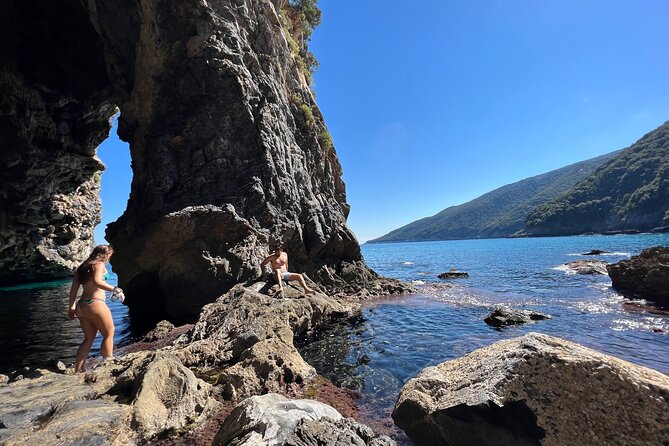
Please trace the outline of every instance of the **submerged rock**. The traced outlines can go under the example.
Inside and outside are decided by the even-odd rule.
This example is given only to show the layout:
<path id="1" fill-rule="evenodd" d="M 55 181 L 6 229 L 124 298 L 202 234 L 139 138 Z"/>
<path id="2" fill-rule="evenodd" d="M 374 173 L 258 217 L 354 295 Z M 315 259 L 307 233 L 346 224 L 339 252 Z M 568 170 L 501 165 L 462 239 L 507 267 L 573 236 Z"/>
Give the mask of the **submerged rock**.
<path id="1" fill-rule="evenodd" d="M 599 255 L 604 254 L 609 252 L 607 251 L 598 249 L 594 249 L 590 251 L 585 253 L 582 253 L 582 255 L 589 255 L 587 256 L 595 255 Z"/>
<path id="2" fill-rule="evenodd" d="M 551 316 L 531 310 L 525 309 L 514 309 L 502 307 L 497 307 L 483 320 L 489 325 L 497 327 L 522 324 L 539 320 L 551 319 Z"/>
<path id="3" fill-rule="evenodd" d="M 406 431 L 416 445 L 598 445 L 659 445 L 669 443 L 669 377 L 653 370 L 618 359 L 561 339 L 542 334 L 530 333 L 522 337 L 497 342 L 460 358 L 427 368 L 403 387 L 392 415 L 396 424 Z"/>
<path id="4" fill-rule="evenodd" d="M 371 429 L 350 418 L 343 418 L 334 408 L 319 402 L 305 399 L 297 400 L 290 400 L 279 394 L 266 394 L 268 395 L 250 397 L 237 406 L 224 422 L 214 441 L 214 446 L 277 446 L 281 445 L 304 446 L 334 445 L 389 446 L 396 444 L 386 436 L 376 436 Z"/>
<path id="5" fill-rule="evenodd" d="M 561 268 L 572 273 L 584 275 L 607 275 L 607 267 L 606 269 L 607 262 L 601 260 L 593 259 L 586 260 L 578 260 L 566 263 Z"/>
<path id="6" fill-rule="evenodd" d="M 455 270 L 450 270 L 450 271 L 442 273 L 438 275 L 438 278 L 442 279 L 463 278 L 468 278 L 469 274 L 466 272 L 459 271 Z"/>
<path id="7" fill-rule="evenodd" d="M 607 266 L 608 273 L 612 281 L 612 286 L 624 295 L 628 297 L 642 298 L 654 302 L 663 307 L 669 307 L 669 247 L 658 247 L 644 249 L 640 254 L 629 259 Z"/>

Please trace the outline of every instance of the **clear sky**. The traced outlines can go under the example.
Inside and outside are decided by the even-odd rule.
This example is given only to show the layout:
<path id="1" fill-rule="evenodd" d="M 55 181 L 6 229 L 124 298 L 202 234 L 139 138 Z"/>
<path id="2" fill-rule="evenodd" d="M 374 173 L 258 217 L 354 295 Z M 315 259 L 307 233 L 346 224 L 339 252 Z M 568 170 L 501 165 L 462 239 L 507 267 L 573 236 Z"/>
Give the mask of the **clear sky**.
<path id="1" fill-rule="evenodd" d="M 313 36 L 311 47 L 321 65 L 314 77 L 318 103 L 324 115 L 342 164 L 351 211 L 349 224 L 361 242 L 382 235 L 402 225 L 472 199 L 494 188 L 630 145 L 669 118 L 669 1 L 660 0 L 593 1 L 541 0 L 468 1 L 422 0 L 403 2 L 388 0 L 320 0 L 324 20 Z M 101 242 L 105 224 L 117 218 L 125 208 L 130 182 L 128 148 L 113 136 L 102 145 L 98 154 L 109 167 L 102 180 L 103 224 L 96 229 L 96 239 Z"/>

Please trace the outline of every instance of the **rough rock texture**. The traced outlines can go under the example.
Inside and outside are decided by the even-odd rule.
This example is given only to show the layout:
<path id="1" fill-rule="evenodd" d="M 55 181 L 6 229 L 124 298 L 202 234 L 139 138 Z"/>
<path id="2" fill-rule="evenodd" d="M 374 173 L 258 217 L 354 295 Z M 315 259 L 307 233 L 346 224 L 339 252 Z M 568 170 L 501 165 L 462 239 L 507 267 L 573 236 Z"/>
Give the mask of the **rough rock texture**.
<path id="1" fill-rule="evenodd" d="M 366 292 L 378 277 L 364 265 L 357 241 L 345 223 L 349 211 L 341 169 L 335 150 L 322 142 L 326 128 L 311 91 L 287 43 L 276 6 L 271 0 L 181 1 L 150 1 L 121 5 L 112 0 L 91 0 L 85 4 L 104 44 L 108 65 L 116 69 L 112 76 L 120 100 L 119 135 L 130 144 L 134 175 L 128 208 L 121 218 L 107 229 L 107 236 L 117 251 L 112 263 L 132 307 L 163 305 L 172 319 L 194 316 L 204 304 L 211 302 L 238 282 L 259 276 L 259 265 L 272 242 L 282 241 L 290 256 L 291 267 L 336 290 L 355 284 L 354 292 Z M 382 287 L 374 293 L 388 292 Z"/>
<path id="2" fill-rule="evenodd" d="M 306 446 L 330 445 L 389 446 L 396 444 L 387 437 L 375 435 L 372 430 L 350 418 L 344 418 L 333 408 L 325 404 L 311 400 L 290 400 L 280 395 L 271 393 L 263 396 L 255 396 L 247 399 L 237 406 L 225 421 L 212 444 L 224 446 L 273 446 L 283 445 Z"/>
<path id="3" fill-rule="evenodd" d="M 47 6 L 36 0 L 9 0 L 1 5 L 0 128 L 2 187 L 0 191 L 0 282 L 47 278 L 67 273 L 89 253 L 94 225 L 99 222 L 99 171 L 103 169 L 94 151 L 109 130 L 109 116 L 120 108 L 119 136 L 130 145 L 134 181 L 125 214 L 107 229 L 107 239 L 115 246 L 114 267 L 134 315 L 155 314 L 164 309 L 172 320 L 196 319 L 199 309 L 239 282 L 259 275 L 259 265 L 272 242 L 284 242 L 293 267 L 327 287 L 331 294 L 353 295 L 381 294 L 405 290 L 398 282 L 383 281 L 365 265 L 357 241 L 346 225 L 348 211 L 341 168 L 312 92 L 285 37 L 278 9 L 287 2 L 275 0 L 224 0 L 220 2 L 167 0 L 120 2 L 113 0 L 68 0 Z"/>
<path id="4" fill-rule="evenodd" d="M 566 263 L 560 268 L 566 271 L 574 274 L 589 275 L 607 275 L 607 262 L 601 260 L 593 259 L 589 259 L 587 260 L 578 260 Z"/>
<path id="5" fill-rule="evenodd" d="M 656 371 L 621 360 L 555 337 L 534 333 L 522 337 L 498 342 L 488 347 L 477 350 L 461 358 L 427 368 L 405 385 L 400 394 L 393 413 L 393 420 L 419 445 L 577 445 L 660 445 L 669 443 L 669 377 Z"/>
<path id="6" fill-rule="evenodd" d="M 662 247 L 658 246 L 643 250 L 639 255 L 606 267 L 611 278 L 613 287 L 625 295 L 631 297 L 643 298 L 656 303 L 661 306 L 669 308 L 669 247 Z"/>
<path id="7" fill-rule="evenodd" d="M 110 128 L 109 119 L 116 109 L 108 101 L 108 81 L 103 56 L 98 48 L 99 41 L 87 15 L 77 0 L 66 0 L 56 3 L 33 0 L 6 0 L 0 6 L 0 284 L 52 279 L 68 275 L 90 252 L 93 242 L 93 229 L 100 221 L 100 173 L 105 167 L 95 155 L 96 148 L 107 136 Z"/>
<path id="8" fill-rule="evenodd" d="M 524 309 L 515 309 L 500 307 L 495 309 L 483 320 L 489 325 L 497 327 L 522 324 L 539 320 L 551 319 L 551 316 L 535 311 Z"/>
<path id="9" fill-rule="evenodd" d="M 88 444 L 142 444 L 162 434 L 201 422 L 219 406 L 211 396 L 211 386 L 196 378 L 193 373 L 179 362 L 175 355 L 164 351 L 131 354 L 102 363 L 84 376 L 55 374 L 44 370 L 36 378 L 23 378 L 0 386 L 0 439 L 8 445 L 37 445 Z"/>
<path id="10" fill-rule="evenodd" d="M 144 337 L 142 341 L 150 343 L 158 341 L 164 339 L 170 335 L 170 334 L 175 328 L 174 324 L 168 321 L 164 320 L 158 323 L 155 328 L 147 333 Z"/>
<path id="11" fill-rule="evenodd" d="M 303 335 L 316 327 L 333 319 L 352 316 L 354 309 L 350 304 L 345 304 L 319 293 L 304 296 L 302 292 L 290 286 L 286 286 L 283 300 L 259 292 L 263 290 L 271 291 L 272 284 L 260 281 L 249 287 L 239 285 L 213 303 L 205 306 L 199 319 L 187 337 L 182 338 L 178 344 L 180 348 L 177 353 L 185 365 L 198 369 L 202 373 L 217 375 L 216 382 L 224 386 L 225 399 L 238 400 L 259 393 L 284 390 L 291 383 L 302 384 L 306 378 L 315 376 L 316 372 L 300 355 L 293 343 L 295 335 Z"/>

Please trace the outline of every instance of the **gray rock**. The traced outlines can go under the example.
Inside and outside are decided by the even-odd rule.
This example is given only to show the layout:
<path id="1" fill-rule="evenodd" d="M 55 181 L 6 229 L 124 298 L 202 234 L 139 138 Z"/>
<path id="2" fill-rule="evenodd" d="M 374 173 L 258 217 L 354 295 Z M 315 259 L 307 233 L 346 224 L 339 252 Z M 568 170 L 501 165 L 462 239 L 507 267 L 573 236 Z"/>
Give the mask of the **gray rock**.
<path id="1" fill-rule="evenodd" d="M 600 255 L 606 253 L 608 253 L 608 251 L 598 249 L 594 249 L 590 251 L 582 254 L 583 255 Z"/>
<path id="2" fill-rule="evenodd" d="M 607 275 L 607 262 L 601 260 L 593 259 L 589 259 L 587 260 L 580 260 L 569 262 L 563 265 L 562 269 L 568 272 L 584 275 Z"/>
<path id="3" fill-rule="evenodd" d="M 348 446 L 352 445 L 361 446 L 394 446 L 397 444 L 387 436 L 378 436 L 368 427 L 357 422 L 351 418 L 343 418 L 335 421 L 331 419 L 321 418 L 322 419 L 312 421 L 305 419 L 300 420 L 294 431 L 288 438 L 285 443 L 286 446 L 318 446 L 322 445 L 335 446 Z"/>
<path id="4" fill-rule="evenodd" d="M 497 307 L 483 320 L 489 325 L 497 327 L 522 324 L 539 320 L 551 319 L 551 316 L 531 310 L 525 309 L 514 309 L 502 307 Z"/>
<path id="5" fill-rule="evenodd" d="M 269 446 L 288 445 L 301 446 L 334 445 L 395 445 L 388 437 L 377 437 L 371 429 L 352 420 L 343 418 L 336 410 L 325 404 L 312 400 L 290 400 L 278 394 L 266 394 L 268 395 L 250 397 L 237 406 L 224 422 L 214 441 L 213 445 L 238 446 Z"/>
<path id="6" fill-rule="evenodd" d="M 407 382 L 400 394 L 393 413 L 394 422 L 408 433 L 416 445 L 568 445 L 633 445 L 666 444 L 669 440 L 669 377 L 656 371 L 615 358 L 558 338 L 536 333 L 531 333 L 522 337 L 498 342 L 457 359 L 424 369 L 417 377 Z"/>
<path id="7" fill-rule="evenodd" d="M 643 298 L 656 303 L 661 306 L 669 308 L 669 247 L 657 247 L 644 249 L 639 255 L 606 267 L 611 278 L 613 287 L 626 296 L 630 297 Z"/>
<path id="8" fill-rule="evenodd" d="M 267 391 L 277 392 L 286 390 L 290 383 L 300 384 L 316 374 L 314 368 L 305 362 L 293 344 L 294 336 L 303 334 L 333 319 L 352 316 L 355 308 L 350 304 L 345 304 L 320 293 L 305 296 L 301 291 L 289 286 L 285 288 L 284 298 L 279 299 L 256 290 L 271 292 L 273 283 L 258 282 L 248 287 L 239 285 L 213 303 L 205 306 L 199 319 L 187 337 L 178 340 L 176 353 L 185 365 L 200 370 L 204 375 L 214 370 L 218 375 L 217 382 L 224 386 L 224 395 L 227 399 L 238 400 Z"/>

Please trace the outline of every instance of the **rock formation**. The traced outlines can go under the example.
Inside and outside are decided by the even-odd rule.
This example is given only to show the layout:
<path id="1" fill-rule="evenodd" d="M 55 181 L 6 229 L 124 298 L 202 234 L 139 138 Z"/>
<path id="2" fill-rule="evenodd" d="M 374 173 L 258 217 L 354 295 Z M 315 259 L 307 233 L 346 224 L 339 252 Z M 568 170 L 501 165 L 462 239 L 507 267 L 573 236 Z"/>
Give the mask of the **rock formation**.
<path id="1" fill-rule="evenodd" d="M 662 247 L 658 246 L 643 250 L 639 255 L 606 267 L 611 278 L 613 287 L 626 296 L 645 299 L 653 302 L 663 307 L 669 308 L 669 247 Z"/>
<path id="2" fill-rule="evenodd" d="M 487 324 L 495 327 L 499 327 L 513 325 L 517 325 L 531 322 L 539 320 L 551 319 L 551 316 L 538 312 L 526 309 L 516 309 L 501 307 L 497 307 L 489 314 L 488 314 L 484 320 Z"/>
<path id="3" fill-rule="evenodd" d="M 98 47 L 99 41 L 87 15 L 76 0 L 48 3 L 28 0 L 10 1 L 0 4 L 0 284 L 52 279 L 68 275 L 90 252 L 93 242 L 93 229 L 100 221 L 100 173 L 105 167 L 95 156 L 97 146 L 107 137 L 110 127 L 108 122 L 115 109 L 107 100 L 109 83 L 103 56 Z"/>
<path id="4" fill-rule="evenodd" d="M 408 381 L 402 390 L 392 414 L 396 424 L 406 431 L 416 445 L 600 445 L 659 445 L 669 443 L 669 377 L 653 370 L 624 361 L 558 338 L 531 332 L 523 337 L 498 342 L 457 359 L 424 369 L 417 377 Z"/>
<path id="5" fill-rule="evenodd" d="M 282 446 L 357 445 L 362 446 L 394 446 L 395 442 L 384 436 L 376 436 L 372 430 L 350 418 L 345 418 L 330 406 L 311 400 L 290 400 L 278 394 L 267 394 L 246 399 L 239 405 L 234 410 L 226 419 L 214 441 L 214 446 L 250 446 L 254 445 L 273 446 Z"/>
<path id="6" fill-rule="evenodd" d="M 11 445 L 39 444 L 43 446 L 79 439 L 85 444 L 144 444 L 197 429 L 219 416 L 224 402 L 230 406 L 252 396 L 269 392 L 288 393 L 314 382 L 316 371 L 300 356 L 292 340 L 335 318 L 352 316 L 357 308 L 319 293 L 305 297 L 297 290 L 287 285 L 284 299 L 271 298 L 266 293 L 272 291 L 272 284 L 259 282 L 247 287 L 239 285 L 203 309 L 201 317 L 188 333 L 167 344 L 152 347 L 157 349 L 136 351 L 98 364 L 84 375 L 71 376 L 40 370 L 32 370 L 0 377 L 0 443 Z M 282 401 L 273 418 L 286 416 L 292 421 L 290 432 L 284 432 L 295 445 L 315 445 L 337 439 L 345 444 L 393 445 L 386 437 L 376 437 L 370 429 L 340 415 L 330 407 L 314 402 L 296 403 L 274 395 Z M 331 420 L 320 420 L 312 416 L 309 422 L 297 422 L 302 418 L 279 412 L 298 407 L 328 407 L 323 413 Z M 170 326 L 162 322 L 154 334 L 163 341 Z M 234 414 L 227 426 L 236 425 L 231 435 L 237 439 L 240 418 Z M 261 430 L 257 422 L 251 430 Z"/>
<path id="7" fill-rule="evenodd" d="M 116 247 L 112 263 L 135 316 L 165 312 L 173 320 L 195 319 L 199 309 L 239 282 L 260 275 L 259 264 L 273 242 L 282 242 L 290 255 L 291 267 L 307 274 L 334 294 L 383 294 L 403 287 L 383 281 L 364 264 L 358 244 L 345 222 L 349 211 L 339 161 L 307 80 L 299 54 L 293 53 L 280 10 L 290 4 L 279 0 L 167 1 L 118 2 L 111 0 L 68 0 L 46 7 L 35 0 L 10 0 L 1 7 L 5 35 L 0 81 L 0 143 L 10 149 L 3 151 L 2 229 L 3 238 L 0 266 L 14 278 L 30 279 L 37 275 L 67 273 L 89 252 L 92 228 L 99 220 L 97 171 L 103 168 L 94 151 L 109 129 L 108 118 L 119 107 L 119 137 L 130 144 L 133 178 L 127 212 L 107 229 L 107 239 Z"/>
<path id="8" fill-rule="evenodd" d="M 607 275 L 607 262 L 596 259 L 589 259 L 587 260 L 578 260 L 569 262 L 557 268 L 571 274 L 590 275 Z"/>

